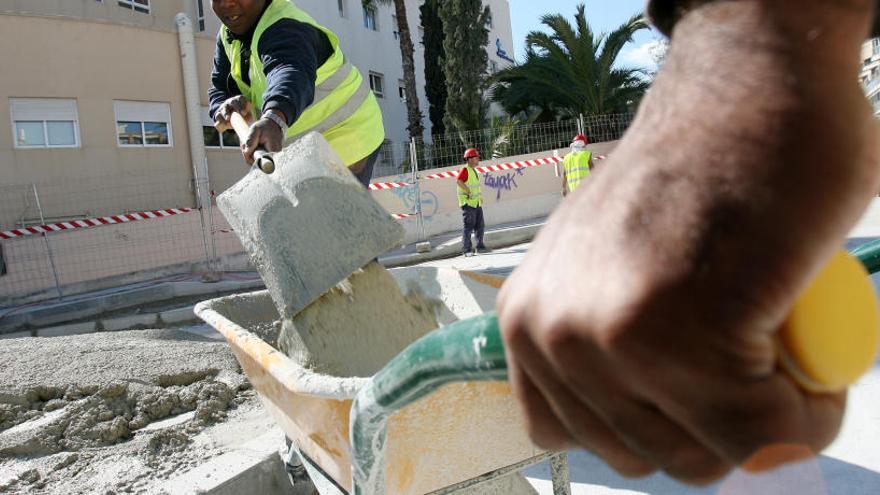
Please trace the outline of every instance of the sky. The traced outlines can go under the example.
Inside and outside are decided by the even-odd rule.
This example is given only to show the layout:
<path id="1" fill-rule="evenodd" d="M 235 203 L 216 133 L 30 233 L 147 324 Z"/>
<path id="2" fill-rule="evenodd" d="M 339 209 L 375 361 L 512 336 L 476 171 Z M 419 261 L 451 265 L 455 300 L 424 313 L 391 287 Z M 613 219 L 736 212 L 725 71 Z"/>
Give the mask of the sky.
<path id="1" fill-rule="evenodd" d="M 531 31 L 546 29 L 540 21 L 541 16 L 548 14 L 563 14 L 573 23 L 577 5 L 581 3 L 586 4 L 587 19 L 595 32 L 610 32 L 617 28 L 634 14 L 643 11 L 646 0 L 509 0 L 515 52 L 517 61 L 523 61 L 525 50 L 525 37 Z M 621 65 L 636 66 L 652 69 L 656 67 L 650 53 L 651 46 L 663 36 L 653 30 L 637 32 L 633 42 L 623 50 L 618 60 Z"/>

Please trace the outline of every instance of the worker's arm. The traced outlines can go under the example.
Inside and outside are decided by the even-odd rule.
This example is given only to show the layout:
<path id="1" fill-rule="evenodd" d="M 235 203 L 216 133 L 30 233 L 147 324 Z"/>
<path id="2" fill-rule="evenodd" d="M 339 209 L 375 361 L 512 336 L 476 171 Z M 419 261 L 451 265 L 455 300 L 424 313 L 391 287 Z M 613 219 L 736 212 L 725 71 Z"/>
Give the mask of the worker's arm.
<path id="1" fill-rule="evenodd" d="M 872 19 L 873 0 L 740 0 L 706 3 L 687 12 L 674 29 L 670 54 L 630 129 L 590 188 L 580 188 L 554 212 L 522 263 L 500 291 L 498 308 L 513 389 L 522 407 L 532 439 L 542 448 L 559 449 L 576 445 L 588 448 L 624 474 L 643 474 L 659 468 L 684 481 L 704 481 L 716 478 L 770 444 L 799 444 L 819 451 L 835 438 L 844 412 L 844 394 L 810 395 L 777 369 L 774 336 L 796 297 L 825 260 L 836 250 L 880 186 L 877 126 L 857 80 L 860 45 Z"/>
<path id="2" fill-rule="evenodd" d="M 231 67 L 220 37 L 224 34 L 221 29 L 216 41 L 213 67 L 211 77 L 211 85 L 208 90 L 209 106 L 209 115 L 218 131 L 223 132 L 232 128 L 229 120 L 232 112 L 238 112 L 249 118 L 251 107 L 250 103 L 241 93 L 237 85 L 230 75 Z"/>
<path id="3" fill-rule="evenodd" d="M 569 192 L 567 182 L 567 172 L 566 174 L 565 166 L 563 164 L 562 175 L 561 173 L 562 181 L 562 193 L 563 197 L 567 196 Z"/>
<path id="4" fill-rule="evenodd" d="M 258 111 L 260 116 L 269 111 L 275 113 L 288 127 L 293 125 L 303 112 L 314 100 L 317 68 L 325 62 L 333 52 L 326 35 L 309 25 L 290 19 L 282 19 L 268 28 L 260 38 L 258 47 L 266 77 L 266 90 L 263 96 L 263 106 Z M 266 118 L 259 118 L 251 127 L 250 133 L 245 141 L 244 155 L 247 162 L 251 163 L 254 151 L 261 146 L 270 151 L 277 151 L 281 149 L 284 138 L 283 129 L 273 120 Z"/>
<path id="5" fill-rule="evenodd" d="M 464 189 L 466 192 L 467 197 L 470 198 L 470 191 L 467 187 L 465 182 L 464 181 L 459 179 L 457 182 L 458 187 Z"/>

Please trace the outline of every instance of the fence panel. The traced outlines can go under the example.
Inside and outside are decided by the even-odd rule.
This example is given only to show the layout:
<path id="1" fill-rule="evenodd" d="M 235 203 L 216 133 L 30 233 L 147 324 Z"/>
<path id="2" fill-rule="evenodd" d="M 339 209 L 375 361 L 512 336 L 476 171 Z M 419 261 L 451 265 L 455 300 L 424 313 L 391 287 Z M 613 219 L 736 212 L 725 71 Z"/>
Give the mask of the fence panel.
<path id="1" fill-rule="evenodd" d="M 49 241 L 44 234 L 35 234 L 20 237 L 6 235 L 0 236 L 0 256 L 2 263 L 0 270 L 0 295 L 27 293 L 35 287 L 46 290 L 56 288 L 56 274 L 50 261 L 49 248 Z M 34 185 L 7 186 L 0 185 L 0 232 L 25 229 L 30 226 L 41 224 L 41 214 Z"/>

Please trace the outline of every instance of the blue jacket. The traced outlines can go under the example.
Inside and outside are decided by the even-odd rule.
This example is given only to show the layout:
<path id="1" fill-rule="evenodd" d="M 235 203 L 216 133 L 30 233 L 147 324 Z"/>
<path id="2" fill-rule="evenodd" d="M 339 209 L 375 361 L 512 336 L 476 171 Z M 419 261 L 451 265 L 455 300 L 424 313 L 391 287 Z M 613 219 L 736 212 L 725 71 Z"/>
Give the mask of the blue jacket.
<path id="1" fill-rule="evenodd" d="M 288 124 L 293 124 L 314 99 L 317 69 L 326 62 L 333 52 L 330 42 L 325 34 L 311 26 L 291 19 L 282 19 L 265 30 L 260 39 L 259 51 L 267 78 L 267 88 L 262 109 L 258 109 L 259 114 L 273 108 L 284 113 Z M 208 91 L 209 101 L 209 114 L 212 120 L 221 104 L 227 99 L 242 94 L 231 76 L 231 66 L 220 37 L 224 34 L 222 29 L 218 35 L 211 78 L 212 86 Z M 250 43 L 256 26 L 250 32 L 238 38 L 242 41 L 242 51 L 250 52 Z M 245 83 L 249 83 L 247 61 L 250 56 L 242 56 Z M 230 36 L 235 37 L 230 31 Z"/>

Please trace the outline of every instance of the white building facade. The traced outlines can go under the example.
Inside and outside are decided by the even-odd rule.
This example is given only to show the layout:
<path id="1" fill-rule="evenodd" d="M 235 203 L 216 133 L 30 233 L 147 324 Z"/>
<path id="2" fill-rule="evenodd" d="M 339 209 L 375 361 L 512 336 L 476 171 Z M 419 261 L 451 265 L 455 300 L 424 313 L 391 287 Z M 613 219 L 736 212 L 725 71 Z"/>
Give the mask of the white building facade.
<path id="1" fill-rule="evenodd" d="M 381 6 L 373 12 L 363 9 L 361 0 L 294 0 L 296 4 L 315 18 L 318 22 L 334 31 L 339 37 L 342 48 L 349 60 L 362 71 L 365 77 L 370 77 L 385 119 L 386 139 L 395 142 L 408 141 L 406 105 L 403 96 L 403 70 L 393 5 Z M 488 71 L 492 72 L 513 65 L 513 42 L 511 21 L 508 0 L 484 0 L 491 13 L 487 51 L 489 56 Z M 425 95 L 424 52 L 419 8 L 424 0 L 407 0 L 407 17 L 415 52 L 416 83 L 426 139 L 431 133 L 431 124 L 428 118 L 428 102 Z"/>
<path id="2" fill-rule="evenodd" d="M 211 190 L 221 192 L 238 180 L 245 170 L 234 135 L 217 136 L 208 117 L 207 96 L 216 37 L 221 24 L 211 9 L 211 0 L 0 0 L 0 38 L 7 68 L 0 83 L 0 167 L 0 184 L 58 183 L 71 191 L 85 188 L 89 178 L 100 177 L 106 194 L 69 193 L 72 197 L 43 201 L 47 216 L 60 218 L 89 217 L 101 212 L 134 211 L 193 204 L 194 196 L 194 156 L 203 154 L 208 165 Z M 345 54 L 373 83 L 383 114 L 387 140 L 400 150 L 409 141 L 405 102 L 401 91 L 403 72 L 393 6 L 387 5 L 365 13 L 361 0 L 294 0 L 297 5 L 338 34 Z M 200 129 L 193 129 L 186 103 L 180 40 L 175 15 L 183 12 L 192 18 L 195 35 L 195 55 Z M 508 0 L 484 0 L 492 12 L 488 49 L 490 70 L 512 65 L 512 37 Z M 424 51 L 420 41 L 420 0 L 407 0 L 408 17 L 415 49 L 417 89 L 427 138 L 431 131 L 424 85 Z M 154 188 L 141 188 L 138 194 L 111 194 L 141 175 L 164 183 Z M 0 196 L 0 226 L 25 220 L 11 218 L 19 205 L 4 207 Z"/>

